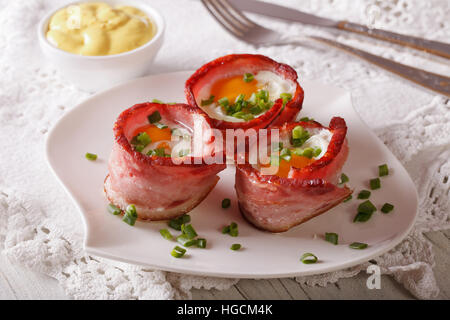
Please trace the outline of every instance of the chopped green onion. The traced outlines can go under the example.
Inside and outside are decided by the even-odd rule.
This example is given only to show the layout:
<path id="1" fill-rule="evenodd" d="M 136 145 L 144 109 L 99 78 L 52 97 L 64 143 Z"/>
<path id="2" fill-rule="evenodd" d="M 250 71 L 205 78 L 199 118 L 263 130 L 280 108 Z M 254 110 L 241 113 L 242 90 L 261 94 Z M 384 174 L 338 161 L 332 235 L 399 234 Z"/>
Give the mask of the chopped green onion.
<path id="1" fill-rule="evenodd" d="M 297 126 L 293 128 L 292 133 L 292 144 L 296 147 L 301 147 L 310 137 L 310 135 L 308 131 L 306 130 L 301 126 Z"/>
<path id="2" fill-rule="evenodd" d="M 305 131 L 307 131 L 301 126 L 297 126 L 293 128 L 292 133 L 292 138 L 295 139 L 300 139 L 305 135 Z"/>
<path id="3" fill-rule="evenodd" d="M 214 95 L 210 95 L 209 99 L 203 100 L 201 100 L 201 106 L 206 106 L 212 104 L 214 101 L 215 96 Z"/>
<path id="4" fill-rule="evenodd" d="M 237 237 L 239 233 L 238 230 L 238 225 L 234 222 L 233 221 L 230 225 L 229 235 L 233 237 Z"/>
<path id="5" fill-rule="evenodd" d="M 146 132 L 141 132 L 143 133 L 138 134 L 137 139 L 138 142 L 145 147 L 146 146 L 150 143 L 151 143 L 151 138 L 149 136 Z"/>
<path id="6" fill-rule="evenodd" d="M 108 204 L 107 208 L 108 212 L 114 215 L 117 215 L 121 214 L 121 209 L 114 205 L 115 204 L 109 203 L 111 204 Z"/>
<path id="7" fill-rule="evenodd" d="M 249 109 L 250 113 L 252 113 L 254 115 L 260 114 L 262 112 L 262 108 L 260 106 L 256 105 L 254 106 Z"/>
<path id="8" fill-rule="evenodd" d="M 367 190 L 361 190 L 363 191 L 359 191 L 361 192 L 359 193 L 357 198 L 360 199 L 369 199 L 371 194 L 371 192 Z"/>
<path id="9" fill-rule="evenodd" d="M 168 126 L 164 124 L 157 122 L 153 124 L 160 129 L 164 129 L 168 128 Z"/>
<path id="10" fill-rule="evenodd" d="M 313 157 L 314 151 L 312 148 L 307 148 L 303 150 L 302 156 L 306 157 L 310 159 Z"/>
<path id="11" fill-rule="evenodd" d="M 185 235 L 190 239 L 192 239 L 198 236 L 198 235 L 195 230 L 191 224 L 186 225 L 184 224 L 181 225 L 181 230 L 184 235 Z"/>
<path id="12" fill-rule="evenodd" d="M 150 102 L 160 104 L 164 104 L 164 102 L 158 99 L 154 99 Z"/>
<path id="13" fill-rule="evenodd" d="M 313 264 L 317 262 L 318 260 L 317 256 L 311 253 L 306 253 L 302 255 L 300 259 L 304 264 Z"/>
<path id="14" fill-rule="evenodd" d="M 371 217 L 373 213 L 368 213 L 358 212 L 358 213 L 355 217 L 353 221 L 354 222 L 364 222 L 368 221 Z"/>
<path id="15" fill-rule="evenodd" d="M 241 244 L 232 244 L 230 248 L 232 250 L 236 251 L 240 249 L 241 249 Z"/>
<path id="16" fill-rule="evenodd" d="M 363 202 L 358 206 L 358 212 L 367 213 L 372 213 L 376 211 L 377 210 L 375 206 L 374 206 L 370 200 L 367 200 Z"/>
<path id="17" fill-rule="evenodd" d="M 230 231 L 230 226 L 226 226 L 222 228 L 222 234 L 228 234 Z"/>
<path id="18" fill-rule="evenodd" d="M 185 234 L 181 234 L 176 238 L 177 242 L 178 242 L 185 247 L 189 247 L 197 244 L 197 240 L 195 239 L 190 238 Z"/>
<path id="19" fill-rule="evenodd" d="M 240 94 L 236 97 L 235 102 L 235 104 L 243 102 L 245 98 L 245 95 L 244 94 Z"/>
<path id="20" fill-rule="evenodd" d="M 352 199 L 352 195 L 350 195 L 345 199 L 343 201 L 344 203 L 350 201 Z"/>
<path id="21" fill-rule="evenodd" d="M 141 145 L 137 145 L 136 144 L 135 149 L 137 152 L 142 152 L 145 147 L 146 146 Z"/>
<path id="22" fill-rule="evenodd" d="M 207 243 L 206 239 L 202 238 L 198 238 L 200 239 L 197 239 L 197 247 L 200 248 L 206 248 Z"/>
<path id="23" fill-rule="evenodd" d="M 130 226 L 134 226 L 138 216 L 135 205 L 131 204 L 127 206 L 127 207 L 124 215 L 122 221 L 130 225 Z"/>
<path id="24" fill-rule="evenodd" d="M 378 167 L 379 169 L 379 175 L 380 177 L 385 176 L 387 176 L 389 173 L 389 169 L 387 165 L 388 164 L 383 164 Z"/>
<path id="25" fill-rule="evenodd" d="M 167 240 L 172 240 L 173 238 L 172 234 L 166 229 L 162 229 L 158 231 L 160 232 L 160 233 L 163 238 Z"/>
<path id="26" fill-rule="evenodd" d="M 222 200 L 222 208 L 227 209 L 225 208 L 229 208 L 231 204 L 231 200 L 227 198 L 226 198 Z"/>
<path id="27" fill-rule="evenodd" d="M 89 161 L 94 161 L 96 160 L 98 156 L 96 154 L 90 153 L 86 153 L 85 155 L 86 159 L 91 160 Z"/>
<path id="28" fill-rule="evenodd" d="M 280 158 L 288 162 L 290 161 L 291 157 L 291 151 L 287 148 L 283 148 L 280 153 Z"/>
<path id="29" fill-rule="evenodd" d="M 229 105 L 229 101 L 227 97 L 224 97 L 220 99 L 219 98 L 218 102 L 221 106 L 226 107 Z"/>
<path id="30" fill-rule="evenodd" d="M 160 121 L 162 119 L 160 114 L 159 111 L 156 111 L 154 112 L 150 115 L 148 117 L 148 121 L 152 124 L 153 124 Z"/>
<path id="31" fill-rule="evenodd" d="M 385 203 L 382 207 L 381 210 L 383 213 L 387 213 L 391 212 L 394 208 L 394 205 L 393 205 L 389 203 Z"/>
<path id="32" fill-rule="evenodd" d="M 314 150 L 314 157 L 318 157 L 322 152 L 322 149 L 318 147 L 317 146 Z"/>
<path id="33" fill-rule="evenodd" d="M 176 258 L 180 258 L 183 257 L 186 252 L 186 249 L 182 248 L 178 246 L 177 246 L 172 250 L 171 255 Z"/>
<path id="34" fill-rule="evenodd" d="M 339 244 L 338 243 L 338 234 L 334 233 L 325 233 L 325 239 L 326 241 L 331 243 L 335 245 Z"/>
<path id="35" fill-rule="evenodd" d="M 314 121 L 314 119 L 312 118 L 306 117 L 301 118 L 299 121 L 302 122 L 307 122 Z"/>
<path id="36" fill-rule="evenodd" d="M 370 188 L 373 190 L 379 189 L 381 186 L 380 179 L 378 178 L 374 178 L 376 179 L 371 179 L 370 182 Z"/>
<path id="37" fill-rule="evenodd" d="M 339 184 L 343 184 L 349 182 L 349 178 L 346 174 L 342 173 L 341 175 Z"/>
<path id="38" fill-rule="evenodd" d="M 358 206 L 358 213 L 355 217 L 353 221 L 354 222 L 365 222 L 369 220 L 374 212 L 376 211 L 376 207 L 369 201 L 371 200 L 366 200 Z"/>
<path id="39" fill-rule="evenodd" d="M 190 154 L 190 150 L 188 149 L 184 149 L 186 150 L 180 150 L 179 153 L 179 157 L 184 157 L 189 155 Z"/>
<path id="40" fill-rule="evenodd" d="M 288 93 L 282 93 L 281 92 L 280 97 L 283 101 L 283 105 L 284 105 L 292 99 L 292 94 Z"/>
<path id="41" fill-rule="evenodd" d="M 368 247 L 368 244 L 364 243 L 356 242 L 354 242 L 350 244 L 349 247 L 353 249 L 364 249 Z"/>
<path id="42" fill-rule="evenodd" d="M 189 215 L 184 215 L 177 218 L 170 220 L 168 224 L 169 226 L 170 227 L 176 230 L 181 231 L 181 226 L 190 222 L 191 220 Z"/>
<path id="43" fill-rule="evenodd" d="M 248 83 L 249 82 L 253 81 L 254 77 L 253 74 L 249 73 L 245 73 L 243 79 L 243 81 Z"/>

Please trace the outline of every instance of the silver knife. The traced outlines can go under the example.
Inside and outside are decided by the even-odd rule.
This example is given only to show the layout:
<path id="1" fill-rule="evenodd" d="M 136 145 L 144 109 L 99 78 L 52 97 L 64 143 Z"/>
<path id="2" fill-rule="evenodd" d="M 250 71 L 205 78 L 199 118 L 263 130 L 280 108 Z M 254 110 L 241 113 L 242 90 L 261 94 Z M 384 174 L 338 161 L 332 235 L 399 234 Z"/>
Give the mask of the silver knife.
<path id="1" fill-rule="evenodd" d="M 450 44 L 396 33 L 374 28 L 370 28 L 366 26 L 346 21 L 337 21 L 330 19 L 299 11 L 298 10 L 262 1 L 246 0 L 227 0 L 233 5 L 239 9 L 250 12 L 277 18 L 284 19 L 307 24 L 332 28 L 358 33 L 374 38 L 398 44 L 420 50 L 449 59 L 450 59 Z"/>

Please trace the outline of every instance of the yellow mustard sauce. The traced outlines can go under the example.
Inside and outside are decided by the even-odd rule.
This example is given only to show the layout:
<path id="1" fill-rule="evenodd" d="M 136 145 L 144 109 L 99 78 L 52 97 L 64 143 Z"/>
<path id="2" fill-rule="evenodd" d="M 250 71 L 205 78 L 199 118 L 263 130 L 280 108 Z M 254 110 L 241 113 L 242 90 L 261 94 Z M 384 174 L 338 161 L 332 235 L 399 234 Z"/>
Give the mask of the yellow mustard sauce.
<path id="1" fill-rule="evenodd" d="M 154 36 L 156 32 L 156 28 L 152 22 L 145 13 L 136 8 L 128 6 L 122 6 L 112 7 L 105 3 L 82 3 L 62 9 L 57 12 L 51 17 L 46 35 L 49 42 L 58 48 L 71 53 L 88 56 L 95 56 L 112 55 L 130 51 L 139 47 L 150 41 Z"/>

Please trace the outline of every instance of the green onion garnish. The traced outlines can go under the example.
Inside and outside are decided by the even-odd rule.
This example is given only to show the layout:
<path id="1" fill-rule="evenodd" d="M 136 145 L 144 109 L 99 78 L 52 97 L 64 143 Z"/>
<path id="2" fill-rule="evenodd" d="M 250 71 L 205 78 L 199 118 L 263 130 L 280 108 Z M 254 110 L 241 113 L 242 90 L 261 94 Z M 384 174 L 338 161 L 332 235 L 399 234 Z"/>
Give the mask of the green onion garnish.
<path id="1" fill-rule="evenodd" d="M 370 188 L 373 190 L 379 189 L 381 186 L 380 179 L 378 178 L 374 178 L 376 179 L 371 179 L 370 182 Z"/>
<path id="2" fill-rule="evenodd" d="M 118 215 L 121 214 L 121 210 L 116 206 L 111 203 L 109 204 L 108 204 L 107 208 L 108 212 L 114 215 Z"/>
<path id="3" fill-rule="evenodd" d="M 253 74 L 249 73 L 245 73 L 243 77 L 243 81 L 248 83 L 249 82 L 253 81 L 254 77 Z"/>
<path id="4" fill-rule="evenodd" d="M 352 195 L 350 195 L 345 199 L 343 201 L 344 203 L 350 201 L 352 199 Z"/>
<path id="5" fill-rule="evenodd" d="M 314 153 L 314 149 L 312 148 L 307 148 L 303 150 L 302 156 L 306 157 L 310 159 L 313 157 Z"/>
<path id="6" fill-rule="evenodd" d="M 190 222 L 191 220 L 189 215 L 184 215 L 177 218 L 170 220 L 168 224 L 169 226 L 170 227 L 176 230 L 181 231 L 181 226 Z"/>
<path id="7" fill-rule="evenodd" d="M 232 244 L 230 248 L 232 250 L 236 251 L 240 249 L 241 248 L 241 244 Z"/>
<path id="8" fill-rule="evenodd" d="M 364 249 L 368 247 L 368 244 L 364 243 L 356 242 L 354 242 L 350 244 L 349 247 L 353 249 Z"/>
<path id="9" fill-rule="evenodd" d="M 292 99 L 292 94 L 288 93 L 282 93 L 281 92 L 280 97 L 283 101 L 283 105 L 284 105 Z"/>
<path id="10" fill-rule="evenodd" d="M 154 99 L 150 102 L 160 104 L 164 104 L 164 102 L 158 99 Z"/>
<path id="11" fill-rule="evenodd" d="M 237 223 L 233 222 L 228 226 L 226 226 L 222 228 L 222 233 L 224 234 L 228 234 L 233 237 L 237 237 L 239 233 L 238 228 L 238 227 Z"/>
<path id="12" fill-rule="evenodd" d="M 164 124 L 157 122 L 155 122 L 154 125 L 160 129 L 164 129 L 168 128 L 168 126 Z"/>
<path id="13" fill-rule="evenodd" d="M 339 244 L 338 243 L 338 234 L 334 233 L 325 233 L 325 239 L 326 241 L 331 243 L 335 245 Z"/>
<path id="14" fill-rule="evenodd" d="M 186 225 L 184 224 L 181 225 L 181 230 L 183 234 L 187 236 L 189 239 L 193 239 L 194 238 L 198 235 L 195 230 L 191 224 Z"/>
<path id="15" fill-rule="evenodd" d="M 353 221 L 354 222 L 365 222 L 369 220 L 371 218 L 372 214 L 373 213 L 368 213 L 358 212 L 358 213 L 355 217 Z"/>
<path id="16" fill-rule="evenodd" d="M 195 239 L 190 238 L 185 234 L 181 234 L 176 238 L 177 242 L 178 242 L 185 247 L 189 247 L 197 244 L 197 240 Z"/>
<path id="17" fill-rule="evenodd" d="M 317 262 L 318 260 L 318 259 L 314 254 L 310 253 L 306 253 L 302 255 L 300 259 L 304 264 L 313 264 Z"/>
<path id="18" fill-rule="evenodd" d="M 309 139 L 310 135 L 308 131 L 306 130 L 301 126 L 297 126 L 293 128 L 292 133 L 292 143 L 294 146 L 295 147 L 300 147 Z"/>
<path id="19" fill-rule="evenodd" d="M 230 228 L 229 235 L 233 237 L 237 237 L 239 233 L 238 231 L 238 227 L 237 223 L 233 222 L 230 224 Z"/>
<path id="20" fill-rule="evenodd" d="M 322 152 L 322 149 L 318 147 L 317 146 L 314 150 L 314 157 L 318 157 Z"/>
<path id="21" fill-rule="evenodd" d="M 206 106 L 212 104 L 214 101 L 215 96 L 214 95 L 210 95 L 209 99 L 203 100 L 201 100 L 201 106 Z"/>
<path id="22" fill-rule="evenodd" d="M 375 206 L 374 206 L 370 200 L 367 200 L 363 202 L 358 206 L 358 212 L 367 213 L 372 213 L 376 211 L 377 210 Z"/>
<path id="23" fill-rule="evenodd" d="M 222 200 L 222 208 L 224 208 L 225 209 L 230 207 L 231 205 L 231 200 L 227 198 L 226 198 Z"/>
<path id="24" fill-rule="evenodd" d="M 150 115 L 148 117 L 148 121 L 152 124 L 153 124 L 160 121 L 162 119 L 160 114 L 159 111 L 156 111 L 154 112 Z"/>
<path id="25" fill-rule="evenodd" d="M 291 157 L 291 151 L 287 148 L 283 148 L 280 153 L 280 158 L 288 162 L 290 161 Z"/>
<path id="26" fill-rule="evenodd" d="M 383 164 L 378 167 L 379 169 L 379 175 L 380 177 L 385 176 L 387 176 L 389 173 L 389 169 L 387 165 L 388 164 Z"/>
<path id="27" fill-rule="evenodd" d="M 183 257 L 186 252 L 186 249 L 182 248 L 178 246 L 177 246 L 172 250 L 171 255 L 176 258 L 180 258 Z"/>
<path id="28" fill-rule="evenodd" d="M 90 153 L 86 153 L 85 155 L 86 159 L 91 160 L 89 161 L 94 161 L 96 160 L 98 156 L 96 154 Z"/>
<path id="29" fill-rule="evenodd" d="M 190 150 L 188 149 L 183 150 L 179 151 L 179 157 L 184 157 L 190 154 Z"/>
<path id="30" fill-rule="evenodd" d="M 198 238 L 200 239 L 197 239 L 197 247 L 200 248 L 206 248 L 207 243 L 206 239 L 202 238 Z"/>
<path id="31" fill-rule="evenodd" d="M 160 233 L 163 238 L 167 240 L 172 240 L 173 238 L 172 234 L 166 229 L 162 229 L 158 231 L 160 232 Z"/>
<path id="32" fill-rule="evenodd" d="M 125 211 L 122 221 L 130 225 L 130 226 L 134 226 L 138 216 L 135 205 L 131 204 L 129 205 L 128 205 Z"/>
<path id="33" fill-rule="evenodd" d="M 349 182 L 349 178 L 346 174 L 342 173 L 341 175 L 339 184 L 343 184 Z"/>
<path id="34" fill-rule="evenodd" d="M 382 206 L 381 211 L 381 212 L 385 213 L 389 213 L 390 212 L 394 209 L 394 205 L 393 205 L 389 203 L 386 203 Z"/>
<path id="35" fill-rule="evenodd" d="M 137 152 L 142 152 L 145 147 L 149 144 L 151 143 L 151 139 L 147 133 L 145 132 L 141 132 L 133 138 L 130 142 L 134 147 Z"/>
<path id="36" fill-rule="evenodd" d="M 369 220 L 374 212 L 376 211 L 376 207 L 369 201 L 371 200 L 366 200 L 358 206 L 358 213 L 355 217 L 353 221 L 354 222 L 365 222 Z"/>
<path id="37" fill-rule="evenodd" d="M 360 199 L 369 199 L 369 198 L 371 194 L 371 192 L 367 190 L 361 190 L 363 191 L 359 191 L 361 192 L 359 193 L 357 198 Z"/>
<path id="38" fill-rule="evenodd" d="M 229 105 L 229 101 L 227 97 L 224 97 L 220 99 L 219 98 L 218 103 L 223 107 L 227 107 Z"/>
<path id="39" fill-rule="evenodd" d="M 312 118 L 306 117 L 301 118 L 299 121 L 302 122 L 307 122 L 314 121 L 314 119 Z"/>

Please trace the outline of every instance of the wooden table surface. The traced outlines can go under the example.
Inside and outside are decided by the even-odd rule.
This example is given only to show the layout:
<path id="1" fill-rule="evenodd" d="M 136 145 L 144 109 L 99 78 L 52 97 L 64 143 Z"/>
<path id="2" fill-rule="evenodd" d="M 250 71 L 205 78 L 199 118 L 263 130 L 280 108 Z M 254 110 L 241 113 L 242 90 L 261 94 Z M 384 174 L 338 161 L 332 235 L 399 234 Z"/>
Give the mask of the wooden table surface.
<path id="1" fill-rule="evenodd" d="M 352 278 L 339 280 L 336 284 L 329 285 L 325 287 L 312 287 L 301 285 L 292 279 L 250 280 L 242 280 L 226 291 L 211 290 L 193 290 L 193 299 L 414 299 L 414 297 L 399 284 L 389 276 L 382 276 L 380 290 L 369 290 L 366 286 L 367 274 L 361 273 L 357 276 Z M 0 299 L 67 299 L 63 291 L 55 280 L 49 277 L 32 272 L 22 267 L 13 265 L 0 254 Z M 448 275 L 450 263 L 450 230 L 439 232 L 432 232 L 425 235 L 433 243 L 436 265 L 434 269 L 437 280 L 441 290 L 438 299 L 450 299 L 450 279 Z"/>

